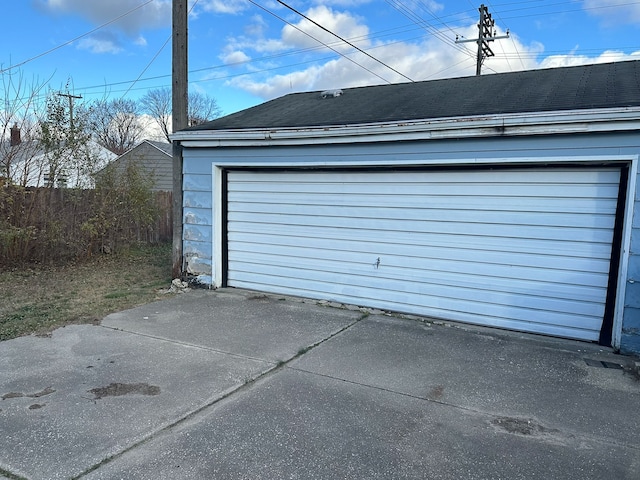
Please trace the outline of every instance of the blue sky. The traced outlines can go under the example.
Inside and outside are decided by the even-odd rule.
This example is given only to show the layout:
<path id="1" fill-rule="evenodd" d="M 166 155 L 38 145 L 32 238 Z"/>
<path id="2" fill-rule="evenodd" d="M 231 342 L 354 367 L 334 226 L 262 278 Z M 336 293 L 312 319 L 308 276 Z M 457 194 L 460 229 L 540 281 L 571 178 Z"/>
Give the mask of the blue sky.
<path id="1" fill-rule="evenodd" d="M 362 53 L 307 21 L 275 0 L 190 0 L 189 39 L 190 89 L 215 96 L 225 115 L 291 92 L 317 90 L 471 75 L 475 73 L 475 43 L 455 44 L 455 38 L 476 38 L 479 0 L 367 0 L 289 1 L 285 3 L 369 54 Z M 3 40 L 0 49 L 0 68 L 4 80 L 22 78 L 25 83 L 46 83 L 55 91 L 67 88 L 86 99 L 140 97 L 149 89 L 171 85 L 171 0 L 17 0 L 3 4 Z M 640 1 L 620 0 L 485 0 L 500 36 L 508 29 L 511 37 L 491 43 L 495 56 L 486 60 L 482 74 L 529 69 L 640 58 Z"/>

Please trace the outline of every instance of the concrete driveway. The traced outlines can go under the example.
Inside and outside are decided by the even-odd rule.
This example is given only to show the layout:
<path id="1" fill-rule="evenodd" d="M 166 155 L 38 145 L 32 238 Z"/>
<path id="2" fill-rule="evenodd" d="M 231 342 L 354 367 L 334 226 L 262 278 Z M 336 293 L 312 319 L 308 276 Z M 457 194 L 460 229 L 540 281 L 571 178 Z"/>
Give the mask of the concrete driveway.
<path id="1" fill-rule="evenodd" d="M 0 343 L 0 478 L 21 479 L 373 479 L 377 478 L 454 479 L 640 479 L 640 385 L 636 360 L 590 344 L 438 322 L 427 322 L 232 289 L 216 291 L 193 291 L 159 302 L 108 316 L 100 326 L 71 326 L 54 331 L 50 338 L 26 337 Z"/>

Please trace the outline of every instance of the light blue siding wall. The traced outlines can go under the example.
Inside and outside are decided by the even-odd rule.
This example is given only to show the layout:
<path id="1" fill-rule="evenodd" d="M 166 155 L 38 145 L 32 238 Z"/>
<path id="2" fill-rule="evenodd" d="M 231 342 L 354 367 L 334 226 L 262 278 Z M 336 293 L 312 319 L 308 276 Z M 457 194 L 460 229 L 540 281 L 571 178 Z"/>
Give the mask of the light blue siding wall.
<path id="1" fill-rule="evenodd" d="M 630 255 L 629 259 L 626 291 L 621 344 L 621 351 L 624 353 L 633 353 L 640 354 L 640 173 L 636 185 L 636 195 L 634 209 L 634 216 L 632 226 Z"/>
<path id="2" fill-rule="evenodd" d="M 402 142 L 350 145 L 240 148 L 184 148 L 184 246 L 187 268 L 201 282 L 209 285 L 212 281 L 213 262 L 212 253 L 213 243 L 212 165 L 239 164 L 249 165 L 266 162 L 294 162 L 298 164 L 321 165 L 330 162 L 339 162 L 345 165 L 369 163 L 374 165 L 413 162 L 424 162 L 429 164 L 458 160 L 465 163 L 488 158 L 586 157 L 616 155 L 640 155 L 640 135 L 630 133 L 560 135 L 529 137 L 501 137 L 477 139 L 413 142 Z M 640 353 L 640 184 L 637 178 L 634 218 L 625 220 L 633 225 L 623 321 L 621 351 Z"/>
<path id="3" fill-rule="evenodd" d="M 183 170 L 183 250 L 185 267 L 188 274 L 195 277 L 197 281 L 205 285 L 213 284 L 212 271 L 213 229 L 212 186 L 212 161 L 192 161 L 185 158 Z"/>

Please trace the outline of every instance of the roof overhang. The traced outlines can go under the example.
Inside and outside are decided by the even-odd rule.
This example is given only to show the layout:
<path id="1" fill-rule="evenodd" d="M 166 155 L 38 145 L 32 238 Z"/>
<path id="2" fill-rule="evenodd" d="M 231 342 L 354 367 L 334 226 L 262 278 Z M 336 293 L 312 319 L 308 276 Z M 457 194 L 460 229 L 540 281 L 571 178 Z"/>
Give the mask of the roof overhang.
<path id="1" fill-rule="evenodd" d="M 184 130 L 171 135 L 172 141 L 178 141 L 186 148 L 211 147 L 252 147 L 327 144 L 342 144 L 399 141 L 497 137 L 610 132 L 617 131 L 640 131 L 640 107 L 504 114 L 388 122 L 352 125 L 340 125 L 217 130 Z"/>

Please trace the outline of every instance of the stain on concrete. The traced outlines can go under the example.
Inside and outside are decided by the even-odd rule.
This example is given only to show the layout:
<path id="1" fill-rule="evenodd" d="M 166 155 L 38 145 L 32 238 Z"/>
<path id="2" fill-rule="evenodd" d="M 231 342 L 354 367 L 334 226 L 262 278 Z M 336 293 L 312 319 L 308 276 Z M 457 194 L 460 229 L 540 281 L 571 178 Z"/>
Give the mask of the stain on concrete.
<path id="1" fill-rule="evenodd" d="M 29 410 L 34 410 L 42 408 L 47 404 L 39 404 L 35 403 L 37 404 L 33 404 L 28 407 Z"/>
<path id="2" fill-rule="evenodd" d="M 246 297 L 247 300 L 252 301 L 270 302 L 271 298 L 268 296 L 264 294 L 255 294 Z"/>
<path id="3" fill-rule="evenodd" d="M 429 393 L 428 398 L 431 400 L 439 400 L 442 398 L 444 391 L 444 386 L 440 385 L 433 387 Z"/>
<path id="4" fill-rule="evenodd" d="M 542 425 L 537 423 L 531 419 L 518 418 L 512 417 L 498 417 L 490 421 L 492 425 L 508 433 L 526 436 L 540 435 L 554 433 L 558 433 L 559 431 L 554 429 L 550 429 Z"/>
<path id="5" fill-rule="evenodd" d="M 111 397 L 129 395 L 133 394 L 151 396 L 160 395 L 160 387 L 147 384 L 148 383 L 136 383 L 132 384 L 122 383 L 112 383 L 107 386 L 94 388 L 87 391 L 95 396 L 95 400 L 107 397 Z"/>
<path id="6" fill-rule="evenodd" d="M 629 362 L 628 364 L 623 367 L 624 373 L 636 381 L 640 382 L 640 362 Z"/>
<path id="7" fill-rule="evenodd" d="M 39 398 L 43 396 L 49 395 L 57 391 L 51 388 L 52 387 L 47 387 L 41 391 L 34 393 L 11 392 L 4 394 L 1 398 L 3 400 L 15 398 L 21 398 L 25 397 L 30 398 Z"/>

